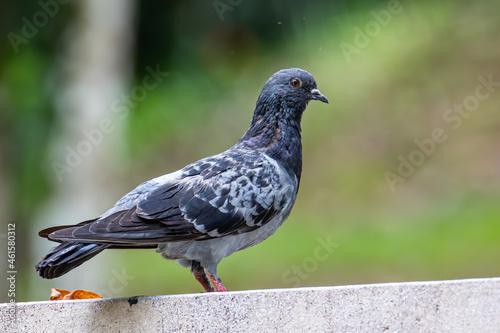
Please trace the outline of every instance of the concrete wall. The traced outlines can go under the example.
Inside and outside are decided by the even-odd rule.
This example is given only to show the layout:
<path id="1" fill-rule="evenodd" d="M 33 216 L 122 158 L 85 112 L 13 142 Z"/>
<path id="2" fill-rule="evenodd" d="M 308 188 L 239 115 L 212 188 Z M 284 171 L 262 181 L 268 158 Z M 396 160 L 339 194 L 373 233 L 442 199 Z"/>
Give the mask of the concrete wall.
<path id="1" fill-rule="evenodd" d="M 347 286 L 212 293 L 78 301 L 56 301 L 16 303 L 16 320 L 10 320 L 8 305 L 0 305 L 0 322 L 4 332 L 171 332 L 183 331 L 224 332 L 500 332 L 500 278 L 445 281 L 398 283 Z"/>

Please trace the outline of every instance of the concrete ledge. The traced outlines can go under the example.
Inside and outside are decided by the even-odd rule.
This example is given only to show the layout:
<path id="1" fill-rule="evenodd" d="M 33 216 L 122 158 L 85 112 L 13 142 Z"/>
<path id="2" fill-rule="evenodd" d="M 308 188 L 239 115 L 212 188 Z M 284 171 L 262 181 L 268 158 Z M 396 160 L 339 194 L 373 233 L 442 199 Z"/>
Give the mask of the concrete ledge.
<path id="1" fill-rule="evenodd" d="M 4 332 L 176 332 L 180 331 L 227 332 L 427 332 L 500 332 L 500 278 L 428 282 L 393 283 L 381 284 L 291 289 L 244 291 L 236 292 L 143 297 L 97 300 L 16 303 L 16 318 L 13 322 L 8 315 L 9 306 L 5 304 L 0 305 L 0 322 Z"/>

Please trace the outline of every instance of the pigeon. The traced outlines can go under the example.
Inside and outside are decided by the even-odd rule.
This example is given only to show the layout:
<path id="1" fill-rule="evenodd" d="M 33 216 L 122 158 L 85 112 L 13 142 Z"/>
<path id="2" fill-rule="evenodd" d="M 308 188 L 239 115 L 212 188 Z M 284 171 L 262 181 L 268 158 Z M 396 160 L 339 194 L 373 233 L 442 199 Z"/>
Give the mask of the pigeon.
<path id="1" fill-rule="evenodd" d="M 301 118 L 309 101 L 314 100 L 328 103 L 327 98 L 319 91 L 315 80 L 309 72 L 298 68 L 279 70 L 266 82 L 258 98 L 250 127 L 236 144 L 220 154 L 204 158 L 177 171 L 146 181 L 124 196 L 110 209 L 99 217 L 73 225 L 51 227 L 40 231 L 39 236 L 61 243 L 51 250 L 35 267 L 41 277 L 48 279 L 56 278 L 70 271 L 106 249 L 135 249 L 153 248 L 164 257 L 190 269 L 192 274 L 207 292 L 218 291 L 227 291 L 217 273 L 217 266 L 221 260 L 235 252 L 248 248 L 261 242 L 276 232 L 289 215 L 297 197 L 302 167 Z"/>

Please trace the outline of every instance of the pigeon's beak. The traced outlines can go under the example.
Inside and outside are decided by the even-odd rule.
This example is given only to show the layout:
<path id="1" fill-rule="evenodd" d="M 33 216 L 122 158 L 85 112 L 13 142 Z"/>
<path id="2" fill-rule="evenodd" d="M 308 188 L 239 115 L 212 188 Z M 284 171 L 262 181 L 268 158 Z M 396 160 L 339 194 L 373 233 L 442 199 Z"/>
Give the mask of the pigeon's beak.
<path id="1" fill-rule="evenodd" d="M 311 95 L 311 99 L 313 100 L 317 100 L 327 104 L 329 103 L 327 98 L 317 89 L 315 88 L 310 91 Z"/>

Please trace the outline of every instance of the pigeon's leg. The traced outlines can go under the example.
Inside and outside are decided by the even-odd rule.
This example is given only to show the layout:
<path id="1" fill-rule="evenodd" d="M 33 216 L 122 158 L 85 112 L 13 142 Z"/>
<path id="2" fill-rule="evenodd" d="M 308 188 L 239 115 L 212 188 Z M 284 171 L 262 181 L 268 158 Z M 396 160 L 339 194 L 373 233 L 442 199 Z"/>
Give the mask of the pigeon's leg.
<path id="1" fill-rule="evenodd" d="M 210 279 L 216 290 L 216 291 L 221 292 L 226 292 L 227 290 L 219 277 L 215 278 L 214 277 L 209 271 L 206 267 L 204 270 L 206 274 Z"/>
<path id="2" fill-rule="evenodd" d="M 203 268 L 200 263 L 196 261 L 192 261 L 191 270 L 191 272 L 196 279 L 202 286 L 204 288 L 206 292 L 214 292 L 214 290 L 207 277 Z"/>

